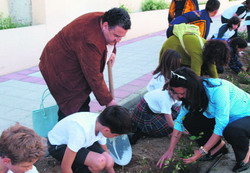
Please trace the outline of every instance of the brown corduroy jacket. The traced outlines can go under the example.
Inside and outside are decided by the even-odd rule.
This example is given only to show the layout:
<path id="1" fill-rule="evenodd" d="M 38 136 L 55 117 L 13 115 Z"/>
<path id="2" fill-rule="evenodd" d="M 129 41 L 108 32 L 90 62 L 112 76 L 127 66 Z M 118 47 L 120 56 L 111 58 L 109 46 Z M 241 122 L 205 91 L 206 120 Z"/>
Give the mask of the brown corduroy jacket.
<path id="1" fill-rule="evenodd" d="M 106 41 L 100 26 L 100 21 L 103 14 L 102 12 L 95 12 L 83 15 L 79 17 L 66 26 L 46 44 L 41 56 L 39 67 L 52 95 L 55 99 L 61 111 L 67 115 L 77 112 L 92 91 L 100 104 L 102 105 L 106 105 L 113 99 L 104 80 L 103 73 L 107 54 Z"/>

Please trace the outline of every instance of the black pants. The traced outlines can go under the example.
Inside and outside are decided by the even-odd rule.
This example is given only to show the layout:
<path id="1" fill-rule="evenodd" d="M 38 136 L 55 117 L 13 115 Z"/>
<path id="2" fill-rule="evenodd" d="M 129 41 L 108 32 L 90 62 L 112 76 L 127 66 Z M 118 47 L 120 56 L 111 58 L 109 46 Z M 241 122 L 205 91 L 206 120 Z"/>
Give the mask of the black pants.
<path id="1" fill-rule="evenodd" d="M 88 168 L 84 163 L 87 156 L 90 151 L 96 152 L 101 154 L 101 153 L 105 152 L 104 151 L 100 146 L 98 142 L 96 142 L 91 146 L 86 148 L 82 148 L 78 151 L 74 161 L 72 165 L 72 169 L 74 173 L 90 173 L 89 169 Z M 63 144 L 64 145 L 51 145 L 48 139 L 48 149 L 51 156 L 57 160 L 61 162 L 63 158 L 67 145 Z"/>
<path id="2" fill-rule="evenodd" d="M 183 124 L 184 126 L 191 135 L 199 137 L 196 140 L 197 144 L 200 146 L 201 146 L 205 145 L 213 133 L 214 128 L 215 124 L 215 119 L 213 118 L 211 119 L 206 117 L 202 114 L 198 112 L 194 112 L 192 113 L 188 113 L 183 121 Z M 221 139 L 217 144 L 212 147 L 212 149 L 219 145 L 221 143 Z"/>
<path id="3" fill-rule="evenodd" d="M 86 100 L 77 112 L 89 112 L 90 110 L 89 104 L 90 102 L 90 98 L 88 95 L 88 98 Z M 59 121 L 66 117 L 67 116 L 69 115 L 65 115 L 59 108 L 58 113 L 58 121 Z"/>
<path id="4" fill-rule="evenodd" d="M 224 130 L 223 135 L 229 144 L 231 144 L 234 151 L 235 156 L 237 163 L 245 159 L 243 158 L 245 158 L 249 148 L 250 130 L 250 116 L 248 116 L 235 121 L 229 124 Z"/>

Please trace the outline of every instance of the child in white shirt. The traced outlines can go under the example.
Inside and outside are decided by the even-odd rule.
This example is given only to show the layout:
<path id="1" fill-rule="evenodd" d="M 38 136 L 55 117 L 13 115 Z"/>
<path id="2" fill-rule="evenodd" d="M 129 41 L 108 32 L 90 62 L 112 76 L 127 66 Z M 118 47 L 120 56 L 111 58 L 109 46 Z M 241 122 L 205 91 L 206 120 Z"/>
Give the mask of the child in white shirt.
<path id="1" fill-rule="evenodd" d="M 112 138 L 122 134 L 130 133 L 131 129 L 131 117 L 127 109 L 121 106 L 115 105 L 117 106 L 109 106 L 99 115 L 96 113 L 85 112 L 81 112 L 70 115 L 58 122 L 52 130 L 48 133 L 48 137 L 49 153 L 55 158 L 61 162 L 62 173 L 68 173 L 72 172 L 76 173 L 85 172 L 99 172 L 105 170 L 109 173 L 114 173 L 114 160 L 110 155 L 107 148 L 106 143 L 106 138 Z"/>

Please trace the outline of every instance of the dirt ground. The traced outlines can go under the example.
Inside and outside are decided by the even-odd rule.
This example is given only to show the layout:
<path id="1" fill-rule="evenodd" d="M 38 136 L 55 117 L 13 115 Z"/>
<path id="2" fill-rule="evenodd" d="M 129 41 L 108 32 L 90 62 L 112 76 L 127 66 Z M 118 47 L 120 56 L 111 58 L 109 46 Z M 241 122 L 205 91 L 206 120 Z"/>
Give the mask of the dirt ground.
<path id="1" fill-rule="evenodd" d="M 133 147 L 132 145 L 133 154 L 131 162 L 127 165 L 123 167 L 116 165 L 115 168 L 116 172 L 121 173 L 175 173 L 176 168 L 176 164 L 171 164 L 171 166 L 165 169 L 160 169 L 155 166 L 157 162 L 161 156 L 167 149 L 170 140 L 167 136 L 163 138 L 148 138 L 140 139 Z M 235 159 L 234 155 L 230 146 L 228 144 L 229 151 L 230 151 L 227 155 L 223 156 L 219 163 L 209 173 L 230 173 L 235 163 Z M 250 79 L 249 74 L 243 77 L 243 78 L 238 75 L 234 74 L 230 69 L 226 68 L 226 71 L 219 77 L 232 81 L 245 90 L 249 93 L 250 91 Z M 37 162 L 36 165 L 40 173 L 60 173 L 60 168 L 59 163 L 49 156 L 49 157 L 44 158 Z M 190 173 L 206 173 L 208 169 L 211 165 L 212 161 L 203 162 L 199 161 L 181 172 Z M 250 61 L 249 57 L 250 53 L 244 57 L 240 58 L 244 65 L 249 67 L 249 61 Z M 188 147 L 190 140 L 187 139 L 187 137 L 182 138 L 183 142 L 182 148 Z M 250 169 L 248 170 L 241 173 L 250 173 Z"/>

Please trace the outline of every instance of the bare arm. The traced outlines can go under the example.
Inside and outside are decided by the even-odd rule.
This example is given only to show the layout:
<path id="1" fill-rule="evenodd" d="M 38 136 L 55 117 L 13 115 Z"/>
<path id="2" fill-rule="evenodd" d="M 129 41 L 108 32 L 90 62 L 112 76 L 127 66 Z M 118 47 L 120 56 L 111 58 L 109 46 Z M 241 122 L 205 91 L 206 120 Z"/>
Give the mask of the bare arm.
<path id="1" fill-rule="evenodd" d="M 172 115 L 170 114 L 164 114 L 165 118 L 167 121 L 168 126 L 172 128 L 173 128 L 174 124 L 174 122 L 172 118 Z"/>
<path id="2" fill-rule="evenodd" d="M 63 159 L 61 165 L 61 169 L 62 173 L 73 173 L 72 169 L 71 168 L 72 165 L 77 153 L 73 151 L 67 147 L 65 151 Z"/>
<path id="3" fill-rule="evenodd" d="M 170 144 L 168 149 L 160 159 L 157 164 L 158 168 L 159 166 L 161 169 L 164 164 L 165 160 L 171 159 L 173 155 L 174 151 L 175 148 L 182 134 L 182 132 L 174 129 L 173 134 L 172 133 Z"/>
<path id="4" fill-rule="evenodd" d="M 104 151 L 109 153 L 107 146 L 108 145 L 101 145 L 100 143 L 101 148 L 104 150 L 106 150 Z"/>

